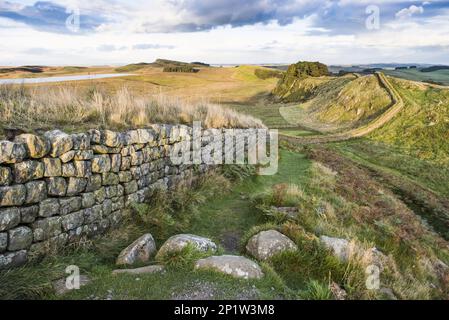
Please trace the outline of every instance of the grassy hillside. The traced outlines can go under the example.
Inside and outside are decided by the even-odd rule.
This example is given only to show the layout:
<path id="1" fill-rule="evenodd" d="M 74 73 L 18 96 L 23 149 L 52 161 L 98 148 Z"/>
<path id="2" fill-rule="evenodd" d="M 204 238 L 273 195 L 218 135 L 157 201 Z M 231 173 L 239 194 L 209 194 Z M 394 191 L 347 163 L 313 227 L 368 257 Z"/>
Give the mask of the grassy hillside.
<path id="1" fill-rule="evenodd" d="M 405 105 L 404 109 L 390 122 L 370 135 L 372 139 L 396 146 L 405 152 L 416 156 L 422 159 L 430 160 L 442 163 L 449 163 L 449 90 L 418 85 L 407 81 L 391 78 L 391 82 L 403 98 Z"/>
<path id="2" fill-rule="evenodd" d="M 300 105 L 294 105 L 281 108 L 281 114 L 291 123 L 295 123 L 316 130 L 324 132 L 344 129 L 363 125 L 383 112 L 389 105 L 391 101 L 385 89 L 381 87 L 375 76 L 367 76 L 359 78 L 349 75 L 344 77 L 329 79 L 326 81 L 320 78 L 309 78 L 302 80 L 300 86 L 304 88 L 309 88 L 311 83 L 319 85 L 309 90 L 310 99 Z"/>
<path id="3" fill-rule="evenodd" d="M 445 69 L 441 69 L 429 72 L 423 72 L 419 69 L 403 69 L 399 70 L 386 70 L 382 72 L 392 76 L 408 80 L 417 81 L 427 82 L 437 84 L 445 85 L 449 85 L 449 70 Z"/>

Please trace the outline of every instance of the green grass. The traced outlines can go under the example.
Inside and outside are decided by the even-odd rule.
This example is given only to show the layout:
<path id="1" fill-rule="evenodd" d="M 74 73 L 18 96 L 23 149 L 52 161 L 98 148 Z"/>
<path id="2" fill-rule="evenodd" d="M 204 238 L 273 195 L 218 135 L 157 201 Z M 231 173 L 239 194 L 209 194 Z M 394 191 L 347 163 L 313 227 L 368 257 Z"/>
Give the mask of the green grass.
<path id="1" fill-rule="evenodd" d="M 408 80 L 425 82 L 436 83 L 444 85 L 449 85 L 449 70 L 441 70 L 430 72 L 422 72 L 417 69 L 409 69 L 405 70 L 384 70 L 383 72 L 391 76 Z"/>

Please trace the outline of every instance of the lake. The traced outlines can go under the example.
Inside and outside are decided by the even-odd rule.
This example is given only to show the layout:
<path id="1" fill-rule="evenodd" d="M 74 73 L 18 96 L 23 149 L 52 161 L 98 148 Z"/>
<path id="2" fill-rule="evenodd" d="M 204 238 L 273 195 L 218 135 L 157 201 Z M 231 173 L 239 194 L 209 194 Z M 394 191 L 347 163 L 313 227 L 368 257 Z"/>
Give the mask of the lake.
<path id="1" fill-rule="evenodd" d="M 52 77 L 30 78 L 26 78 L 4 79 L 0 79 L 0 84 L 32 84 L 39 83 L 62 82 L 71 81 L 90 80 L 110 78 L 129 76 L 131 76 L 134 74 L 96 74 L 92 75 L 85 75 L 63 76 Z"/>

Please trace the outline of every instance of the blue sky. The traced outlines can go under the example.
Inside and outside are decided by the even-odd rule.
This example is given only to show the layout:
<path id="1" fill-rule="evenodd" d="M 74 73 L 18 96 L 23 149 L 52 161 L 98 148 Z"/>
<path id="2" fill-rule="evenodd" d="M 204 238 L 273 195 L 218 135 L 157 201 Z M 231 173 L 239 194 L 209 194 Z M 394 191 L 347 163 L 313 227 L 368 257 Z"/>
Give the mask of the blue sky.
<path id="1" fill-rule="evenodd" d="M 189 61 L 198 60 L 211 63 L 288 63 L 300 60 L 318 60 L 330 64 L 352 64 L 382 62 L 401 62 L 449 64 L 449 1 L 359 0 L 151 0 L 68 0 L 52 1 L 16 0 L 0 1 L 0 65 L 44 64 L 49 65 L 88 65 L 121 64 L 144 61 L 152 61 L 159 57 Z"/>

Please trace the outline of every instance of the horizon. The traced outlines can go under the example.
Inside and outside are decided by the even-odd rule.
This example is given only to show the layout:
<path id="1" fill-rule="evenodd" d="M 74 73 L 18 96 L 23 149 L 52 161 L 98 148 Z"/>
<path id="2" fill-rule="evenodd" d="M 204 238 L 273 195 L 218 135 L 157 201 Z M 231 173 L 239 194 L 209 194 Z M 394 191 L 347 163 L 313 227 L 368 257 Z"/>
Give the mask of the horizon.
<path id="1" fill-rule="evenodd" d="M 57 66 L 68 65 L 90 66 L 99 65 L 124 65 L 138 61 L 153 61 L 158 57 L 182 61 L 202 61 L 216 65 L 243 64 L 269 64 L 261 61 L 279 61 L 270 64 L 288 64 L 299 61 L 321 61 L 328 65 L 363 65 L 379 63 L 374 61 L 393 61 L 397 64 L 418 64 L 449 65 L 449 1 L 360 0 L 327 0 L 249 0 L 243 5 L 237 0 L 226 1 L 218 0 L 204 2 L 196 0 L 174 1 L 155 0 L 150 3 L 140 0 L 128 3 L 123 0 L 64 0 L 52 1 L 18 0 L 6 1 L 0 0 L 0 35 L 3 40 L 0 46 L 0 66 L 39 65 Z"/>

